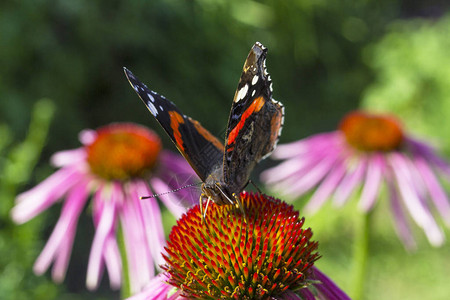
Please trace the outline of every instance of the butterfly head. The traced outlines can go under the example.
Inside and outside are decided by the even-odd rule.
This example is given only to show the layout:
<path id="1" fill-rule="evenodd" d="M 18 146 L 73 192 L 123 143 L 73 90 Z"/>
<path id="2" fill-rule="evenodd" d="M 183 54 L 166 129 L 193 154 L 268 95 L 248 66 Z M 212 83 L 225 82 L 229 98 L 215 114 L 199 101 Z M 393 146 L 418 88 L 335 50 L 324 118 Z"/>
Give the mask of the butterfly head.
<path id="1" fill-rule="evenodd" d="M 202 185 L 202 193 L 203 197 L 207 198 L 219 205 L 229 204 L 233 204 L 232 196 L 226 188 L 226 184 L 223 181 L 223 170 L 221 167 L 217 167 L 206 179 Z"/>

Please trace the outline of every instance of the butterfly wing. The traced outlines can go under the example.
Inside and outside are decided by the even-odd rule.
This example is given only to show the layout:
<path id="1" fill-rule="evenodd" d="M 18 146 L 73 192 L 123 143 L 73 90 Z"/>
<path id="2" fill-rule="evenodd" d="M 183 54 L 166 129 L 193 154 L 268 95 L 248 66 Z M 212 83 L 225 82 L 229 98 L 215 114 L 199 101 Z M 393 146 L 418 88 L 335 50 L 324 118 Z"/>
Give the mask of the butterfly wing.
<path id="1" fill-rule="evenodd" d="M 247 184 L 250 174 L 257 162 L 269 155 L 276 146 L 282 128 L 284 117 L 284 108 L 281 103 L 272 99 L 272 84 L 270 76 L 267 72 L 265 63 L 267 50 L 263 45 L 257 42 L 251 50 L 245 62 L 242 74 L 233 101 L 228 124 L 223 162 L 224 176 L 224 181 L 230 192 L 239 193 Z"/>
<path id="2" fill-rule="evenodd" d="M 189 163 L 203 182 L 217 165 L 222 163 L 224 147 L 222 143 L 198 122 L 185 115 L 170 101 L 155 92 L 150 90 L 128 69 L 124 68 L 127 78 L 133 88 L 147 107 L 151 114 L 154 116 L 170 137 L 180 152 Z"/>

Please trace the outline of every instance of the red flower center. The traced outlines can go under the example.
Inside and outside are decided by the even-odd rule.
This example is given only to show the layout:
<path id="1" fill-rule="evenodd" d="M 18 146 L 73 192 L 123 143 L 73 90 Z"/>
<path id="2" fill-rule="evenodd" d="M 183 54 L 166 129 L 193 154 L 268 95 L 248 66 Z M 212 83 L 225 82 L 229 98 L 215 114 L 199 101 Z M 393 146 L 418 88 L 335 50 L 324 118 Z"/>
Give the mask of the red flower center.
<path id="1" fill-rule="evenodd" d="M 158 155 L 161 149 L 161 142 L 158 136 L 152 131 L 146 128 L 133 124 L 115 124 L 103 127 L 97 130 L 97 136 L 94 142 L 86 147 L 88 156 L 87 160 L 90 166 L 92 172 L 105 179 L 110 180 L 126 180 L 130 178 L 144 176 L 156 163 Z"/>
<path id="2" fill-rule="evenodd" d="M 375 115 L 359 111 L 355 111 L 348 114 L 343 118 L 339 126 L 339 128 L 344 134 L 348 143 L 359 150 L 366 151 L 389 151 L 397 149 L 401 144 L 403 140 L 403 132 L 398 122 L 392 117 L 384 115 Z"/>
<path id="3" fill-rule="evenodd" d="M 243 192 L 241 198 L 247 215 L 246 219 L 231 205 L 217 205 L 210 203 L 205 220 L 202 219 L 198 205 L 191 209 L 177 222 L 169 236 L 166 260 L 167 264 L 162 267 L 170 274 L 169 283 L 180 289 L 183 296 L 198 299 L 268 299 L 281 294 L 288 289 L 296 290 L 307 286 L 310 266 L 320 257 L 316 251 L 319 243 L 310 241 L 312 234 L 311 228 L 303 229 L 304 220 L 292 206 L 268 196 Z"/>

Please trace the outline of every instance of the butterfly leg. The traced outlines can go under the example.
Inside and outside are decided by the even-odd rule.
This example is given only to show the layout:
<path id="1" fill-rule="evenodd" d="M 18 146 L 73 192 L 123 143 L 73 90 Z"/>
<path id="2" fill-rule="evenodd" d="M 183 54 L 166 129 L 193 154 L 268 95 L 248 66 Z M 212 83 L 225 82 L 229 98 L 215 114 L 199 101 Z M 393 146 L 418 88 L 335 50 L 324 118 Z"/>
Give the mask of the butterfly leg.
<path id="1" fill-rule="evenodd" d="M 253 185 L 257 190 L 260 194 L 264 194 L 262 192 L 256 184 L 250 179 L 249 180 L 247 184 L 248 186 L 249 183 Z"/>

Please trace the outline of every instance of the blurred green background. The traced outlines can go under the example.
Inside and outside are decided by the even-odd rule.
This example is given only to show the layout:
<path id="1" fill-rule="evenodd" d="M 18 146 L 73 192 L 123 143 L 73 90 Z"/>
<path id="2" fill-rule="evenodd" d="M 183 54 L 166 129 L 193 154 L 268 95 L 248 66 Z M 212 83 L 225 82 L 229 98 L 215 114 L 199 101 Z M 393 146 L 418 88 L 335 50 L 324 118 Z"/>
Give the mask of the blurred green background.
<path id="1" fill-rule="evenodd" d="M 54 226 L 60 209 L 57 205 L 26 225 L 14 226 L 8 216 L 15 194 L 33 186 L 53 172 L 48 163 L 50 155 L 56 151 L 79 147 L 77 135 L 83 128 L 94 128 L 111 122 L 130 121 L 150 126 L 160 133 L 167 147 L 174 148 L 130 87 L 121 69 L 125 65 L 150 87 L 175 102 L 183 112 L 196 119 L 218 136 L 223 137 L 230 106 L 246 55 L 255 41 L 259 41 L 269 48 L 267 65 L 274 82 L 274 97 L 286 105 L 286 121 L 280 143 L 296 140 L 318 132 L 333 130 L 344 113 L 359 106 L 398 113 L 410 132 L 431 141 L 445 153 L 450 154 L 450 55 L 450 18 L 447 1 L 404 1 L 396 0 L 332 1 L 324 0 L 274 1 L 221 0 L 161 1 L 111 1 L 26 0 L 0 2 L 0 273 L 0 299 L 120 299 L 119 292 L 111 292 L 105 277 L 99 290 L 91 294 L 84 286 L 87 262 L 93 234 L 91 218 L 85 213 L 78 230 L 66 280 L 60 285 L 52 284 L 49 275 L 37 277 L 31 272 L 32 265 Z M 419 251 L 408 254 L 395 236 L 388 208 L 380 204 L 375 211 L 366 299 L 447 299 L 450 294 L 450 252 L 448 244 L 439 249 L 431 248 L 418 230 Z M 357 216 L 355 207 L 349 205 L 339 212 L 328 207 L 306 221 L 314 230 L 323 257 L 317 264 L 347 292 L 351 291 L 351 248 Z M 266 160 L 254 173 L 256 179 L 258 171 L 274 163 Z"/>

